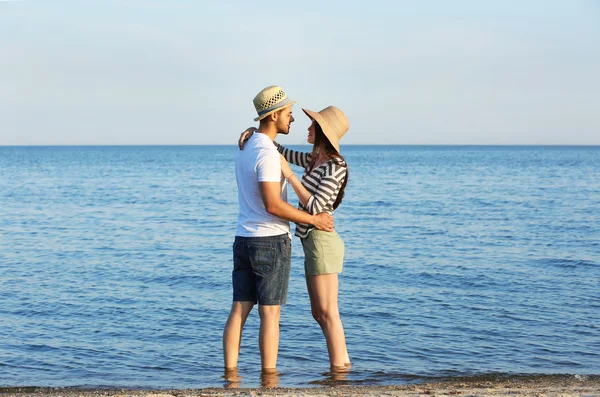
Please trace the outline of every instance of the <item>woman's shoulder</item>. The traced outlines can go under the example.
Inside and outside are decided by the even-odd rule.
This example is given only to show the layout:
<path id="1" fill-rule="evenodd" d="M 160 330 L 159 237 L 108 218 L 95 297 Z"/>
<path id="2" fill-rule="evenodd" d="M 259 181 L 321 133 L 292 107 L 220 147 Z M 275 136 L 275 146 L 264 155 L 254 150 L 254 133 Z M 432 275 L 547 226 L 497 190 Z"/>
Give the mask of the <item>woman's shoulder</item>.
<path id="1" fill-rule="evenodd" d="M 343 175 L 346 171 L 347 167 L 347 163 L 342 158 L 336 157 L 332 157 L 327 163 L 327 165 L 326 170 L 327 174 L 336 176 Z"/>
<path id="2" fill-rule="evenodd" d="M 347 166 L 347 164 L 345 160 L 339 157 L 332 157 L 328 162 L 333 168 L 337 168 L 342 167 L 346 168 Z"/>

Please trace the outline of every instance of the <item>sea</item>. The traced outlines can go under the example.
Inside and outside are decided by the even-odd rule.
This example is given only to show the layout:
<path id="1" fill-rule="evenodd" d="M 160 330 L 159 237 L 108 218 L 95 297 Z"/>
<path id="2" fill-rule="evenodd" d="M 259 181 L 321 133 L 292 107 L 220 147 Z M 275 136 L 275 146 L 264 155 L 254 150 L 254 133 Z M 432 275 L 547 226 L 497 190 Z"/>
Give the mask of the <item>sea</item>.
<path id="1" fill-rule="evenodd" d="M 335 214 L 336 229 L 346 244 L 344 271 L 340 276 L 339 303 L 353 368 L 344 373 L 330 373 L 326 345 L 320 328 L 312 318 L 303 269 L 302 247 L 294 237 L 288 304 L 282 307 L 278 372 L 268 385 L 283 387 L 317 387 L 343 385 L 394 385 L 471 377 L 569 374 L 578 377 L 600 374 L 600 146 L 354 146 L 342 147 L 349 166 L 349 180 L 344 200 Z M 244 330 L 238 373 L 234 380 L 223 373 L 222 332 L 231 304 L 232 249 L 238 210 L 234 163 L 237 147 L 233 146 L 120 146 L 0 147 L 0 388 L 29 386 L 150 389 L 265 386 L 258 349 L 258 311 L 252 311 Z M 291 147 L 310 152 L 309 144 Z M 290 188 L 289 202 L 298 203 Z"/>

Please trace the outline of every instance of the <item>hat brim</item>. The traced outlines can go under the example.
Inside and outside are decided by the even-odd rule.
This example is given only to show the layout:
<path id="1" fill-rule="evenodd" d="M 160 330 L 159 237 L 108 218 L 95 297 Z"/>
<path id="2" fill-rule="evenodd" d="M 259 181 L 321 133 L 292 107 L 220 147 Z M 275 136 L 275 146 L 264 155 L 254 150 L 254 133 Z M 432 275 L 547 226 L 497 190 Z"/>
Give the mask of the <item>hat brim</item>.
<path id="1" fill-rule="evenodd" d="M 283 106 L 274 109 L 262 115 L 255 118 L 254 117 L 254 121 L 258 121 L 263 119 L 268 116 L 274 113 L 282 110 L 295 104 L 297 102 L 295 101 L 290 101 Z"/>
<path id="2" fill-rule="evenodd" d="M 333 147 L 335 148 L 337 152 L 341 154 L 339 144 L 339 140 L 335 134 L 330 130 L 325 120 L 320 113 L 312 111 L 302 108 L 305 114 L 311 119 L 316 121 L 319 125 L 324 134 Z"/>

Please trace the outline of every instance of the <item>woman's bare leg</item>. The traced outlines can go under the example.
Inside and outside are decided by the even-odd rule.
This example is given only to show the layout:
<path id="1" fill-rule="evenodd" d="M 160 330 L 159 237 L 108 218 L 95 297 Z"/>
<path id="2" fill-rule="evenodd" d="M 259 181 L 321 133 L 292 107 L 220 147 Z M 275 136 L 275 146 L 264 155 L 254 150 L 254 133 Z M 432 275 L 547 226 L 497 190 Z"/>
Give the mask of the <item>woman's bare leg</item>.
<path id="1" fill-rule="evenodd" d="M 349 366 L 350 361 L 346 346 L 344 331 L 339 312 L 338 301 L 338 273 L 327 274 L 314 276 L 307 275 L 307 287 L 311 303 L 311 310 L 314 318 L 320 325 L 326 340 L 330 361 L 331 368 L 337 368 Z"/>

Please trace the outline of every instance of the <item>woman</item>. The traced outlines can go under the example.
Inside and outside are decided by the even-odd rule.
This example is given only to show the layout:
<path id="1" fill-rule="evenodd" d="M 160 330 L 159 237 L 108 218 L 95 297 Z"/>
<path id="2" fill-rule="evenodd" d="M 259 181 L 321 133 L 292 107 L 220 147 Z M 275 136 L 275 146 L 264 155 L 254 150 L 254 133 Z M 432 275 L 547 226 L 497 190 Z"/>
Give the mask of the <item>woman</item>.
<path id="1" fill-rule="evenodd" d="M 333 211 L 338 207 L 342 200 L 348 179 L 348 167 L 339 150 L 339 140 L 349 129 L 347 118 L 337 107 L 330 106 L 318 112 L 302 109 L 313 122 L 308 129 L 308 143 L 313 144 L 312 153 L 304 153 L 288 149 L 276 143 L 278 150 L 282 155 L 282 172 L 299 197 L 299 208 L 312 214 L 327 212 L 333 215 Z M 307 286 L 311 304 L 312 315 L 320 326 L 325 337 L 332 369 L 339 369 L 349 367 L 350 361 L 345 342 L 345 337 L 338 306 L 338 274 L 342 272 L 344 251 L 344 243 L 336 232 L 324 232 L 306 224 L 297 224 L 295 235 L 301 239 L 305 255 L 305 270 Z M 288 162 L 304 168 L 304 174 L 301 181 L 293 173 Z M 255 129 L 251 128 L 244 132 L 240 139 L 240 147 Z"/>

